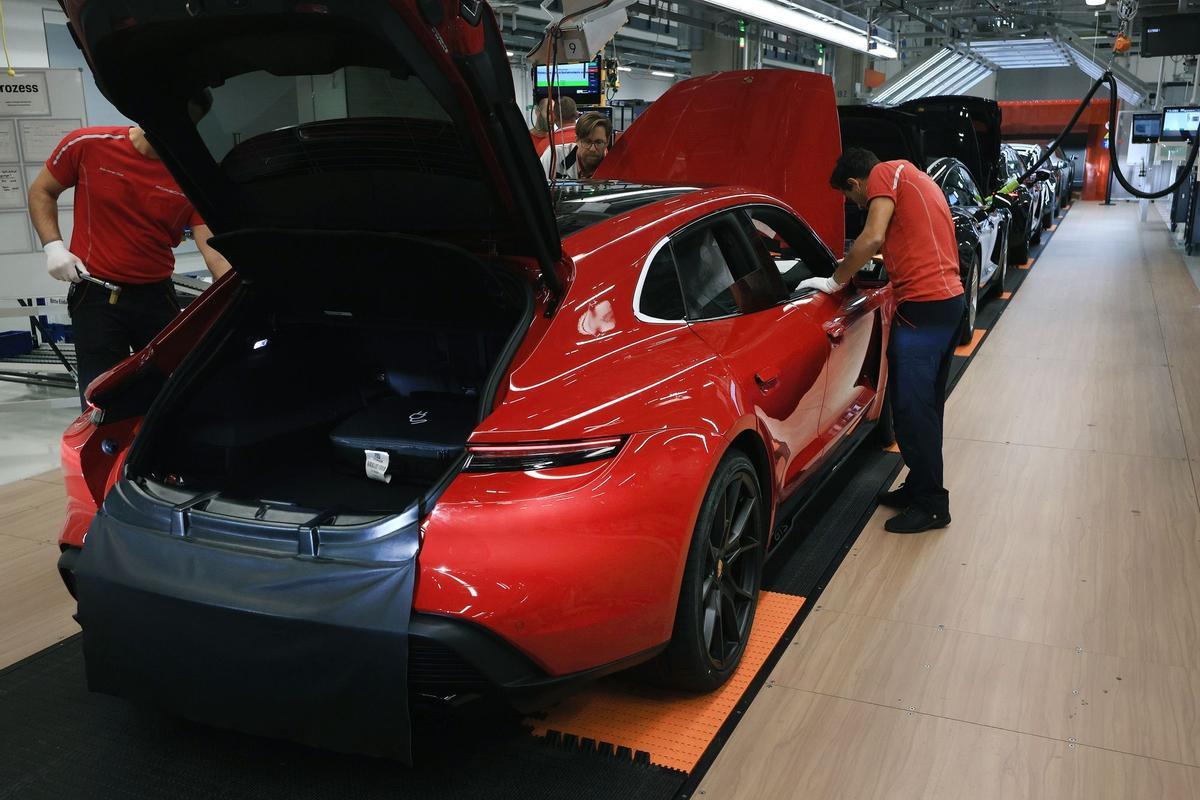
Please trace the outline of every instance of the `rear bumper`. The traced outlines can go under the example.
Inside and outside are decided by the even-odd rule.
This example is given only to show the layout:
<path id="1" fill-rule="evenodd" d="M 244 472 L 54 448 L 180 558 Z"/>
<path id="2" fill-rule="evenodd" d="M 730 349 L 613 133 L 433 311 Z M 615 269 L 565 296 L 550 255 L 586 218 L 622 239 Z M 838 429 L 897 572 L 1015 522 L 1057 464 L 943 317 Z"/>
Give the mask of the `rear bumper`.
<path id="1" fill-rule="evenodd" d="M 439 615 L 415 612 L 409 617 L 407 639 L 407 682 L 410 698 L 434 704 L 449 704 L 476 697 L 494 697 L 523 712 L 531 712 L 597 678 L 650 659 L 667 646 L 662 645 L 607 664 L 568 675 L 551 676 L 513 646 L 478 625 Z M 264 642 L 297 637 L 297 625 L 316 625 L 308 621 L 284 620 L 261 612 L 233 611 L 203 603 L 185 602 L 119 587 L 108 591 L 118 593 L 115 603 L 140 608 L 139 617 L 152 607 L 161 626 L 181 631 L 212 631 L 225 639 L 235 631 L 254 629 L 252 641 Z M 391 635 L 364 635 L 360 629 L 317 625 L 306 632 L 328 642 L 329 651 L 396 652 L 397 643 Z M 82 550 L 67 546 L 60 555 L 57 568 L 70 594 L 76 596 L 76 569 Z M 130 639 L 121 646 L 140 650 L 144 645 L 142 626 L 131 622 Z M 120 686 L 94 689 L 132 697 L 142 693 L 139 687 Z M 225 687 L 188 687 L 188 693 L 225 695 Z M 393 671 L 375 678 L 394 685 L 399 679 L 399 673 Z M 196 701 L 208 703 L 211 698 L 196 696 Z M 184 710 L 180 713 L 193 718 L 201 716 Z M 283 735 L 265 730 L 266 735 Z"/>

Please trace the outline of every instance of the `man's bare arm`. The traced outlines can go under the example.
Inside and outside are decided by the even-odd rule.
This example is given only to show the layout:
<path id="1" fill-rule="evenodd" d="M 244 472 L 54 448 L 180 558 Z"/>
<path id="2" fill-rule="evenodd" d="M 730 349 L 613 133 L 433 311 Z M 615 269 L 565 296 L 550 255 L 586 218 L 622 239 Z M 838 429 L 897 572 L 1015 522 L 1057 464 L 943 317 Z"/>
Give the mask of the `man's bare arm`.
<path id="1" fill-rule="evenodd" d="M 43 245 L 62 238 L 58 222 L 58 198 L 67 187 L 58 182 L 44 166 L 31 185 L 28 196 L 30 215 L 36 231 Z"/>
<path id="2" fill-rule="evenodd" d="M 196 243 L 213 278 L 219 278 L 233 267 L 226 258 L 208 244 L 209 240 L 212 236 L 211 230 L 207 225 L 201 224 L 193 227 L 193 238 Z"/>

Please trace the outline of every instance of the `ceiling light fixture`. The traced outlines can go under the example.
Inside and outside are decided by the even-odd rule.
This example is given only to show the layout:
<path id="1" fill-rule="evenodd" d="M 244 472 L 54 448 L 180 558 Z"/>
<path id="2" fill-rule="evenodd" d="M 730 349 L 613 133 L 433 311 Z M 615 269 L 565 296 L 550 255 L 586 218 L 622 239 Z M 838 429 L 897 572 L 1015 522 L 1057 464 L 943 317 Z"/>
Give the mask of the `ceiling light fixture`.
<path id="1" fill-rule="evenodd" d="M 617 69 L 620 72 L 632 72 L 632 68 L 627 66 L 618 66 Z"/>
<path id="2" fill-rule="evenodd" d="M 1086 6 L 1093 7 L 1098 7 L 1106 5 L 1107 0 L 1084 0 Z"/>
<path id="3" fill-rule="evenodd" d="M 825 41 L 882 58 L 891 59 L 898 57 L 897 51 L 892 44 L 878 37 L 873 37 L 869 45 L 866 31 L 826 17 L 820 18 L 808 9 L 785 7 L 769 0 L 704 0 L 707 4 L 812 36 Z"/>
<path id="4" fill-rule="evenodd" d="M 653 76 L 660 77 L 669 77 L 671 78 L 676 77 L 676 73 L 663 71 L 655 71 L 653 70 L 649 73 Z"/>

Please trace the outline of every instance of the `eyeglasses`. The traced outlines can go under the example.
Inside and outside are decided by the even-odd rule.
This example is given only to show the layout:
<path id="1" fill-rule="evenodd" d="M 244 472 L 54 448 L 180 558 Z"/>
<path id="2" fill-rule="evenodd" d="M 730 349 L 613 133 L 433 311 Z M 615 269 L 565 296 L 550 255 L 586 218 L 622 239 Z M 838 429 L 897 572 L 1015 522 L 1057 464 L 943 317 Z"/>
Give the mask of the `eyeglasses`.
<path id="1" fill-rule="evenodd" d="M 602 149 L 608 146 L 608 139 L 590 139 L 588 140 L 582 140 L 578 141 L 578 146 L 590 149 Z"/>

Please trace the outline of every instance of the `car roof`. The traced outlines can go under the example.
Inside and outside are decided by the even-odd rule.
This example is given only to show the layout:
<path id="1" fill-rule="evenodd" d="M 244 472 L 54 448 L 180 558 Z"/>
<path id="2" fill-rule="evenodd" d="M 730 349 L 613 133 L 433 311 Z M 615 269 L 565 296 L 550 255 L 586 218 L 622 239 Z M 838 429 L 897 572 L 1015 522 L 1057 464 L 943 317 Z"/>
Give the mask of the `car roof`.
<path id="1" fill-rule="evenodd" d="M 555 213 L 558 223 L 560 234 L 564 239 L 589 227 L 654 203 L 697 191 L 698 187 L 653 185 L 616 181 L 558 181 L 553 196 Z"/>

